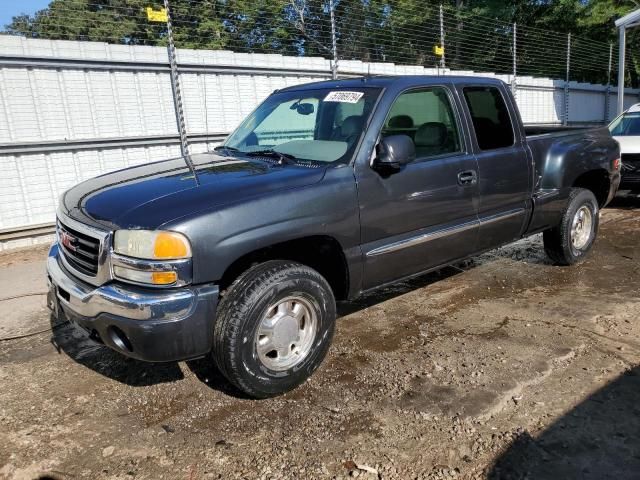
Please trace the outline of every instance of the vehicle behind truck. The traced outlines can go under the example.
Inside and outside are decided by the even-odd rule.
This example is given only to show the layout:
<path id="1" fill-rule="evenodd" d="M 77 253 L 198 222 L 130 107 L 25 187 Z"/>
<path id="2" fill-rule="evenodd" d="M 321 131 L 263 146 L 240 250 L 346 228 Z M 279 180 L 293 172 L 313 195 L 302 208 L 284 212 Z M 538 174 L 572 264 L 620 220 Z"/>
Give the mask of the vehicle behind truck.
<path id="1" fill-rule="evenodd" d="M 614 139 L 620 144 L 622 165 L 621 170 L 621 177 L 620 190 L 630 190 L 634 192 L 640 192 L 640 104 L 635 104 L 614 119 L 609 125 L 609 129 Z"/>
<path id="2" fill-rule="evenodd" d="M 81 183 L 63 194 L 57 213 L 58 240 L 50 250 L 47 265 L 50 286 L 49 305 L 96 339 L 126 356 L 157 363 L 206 357 L 240 390 L 257 399 L 281 394 L 301 384 L 318 368 L 327 353 L 334 333 L 337 301 L 352 299 L 383 286 L 430 271 L 542 231 L 545 249 L 557 266 L 578 264 L 591 251 L 597 235 L 600 210 L 614 197 L 620 181 L 620 151 L 606 128 L 560 131 L 526 131 L 509 88 L 500 80 L 468 77 L 401 76 L 360 78 L 299 85 L 274 92 L 213 152 L 147 164 L 110 173 Z"/>

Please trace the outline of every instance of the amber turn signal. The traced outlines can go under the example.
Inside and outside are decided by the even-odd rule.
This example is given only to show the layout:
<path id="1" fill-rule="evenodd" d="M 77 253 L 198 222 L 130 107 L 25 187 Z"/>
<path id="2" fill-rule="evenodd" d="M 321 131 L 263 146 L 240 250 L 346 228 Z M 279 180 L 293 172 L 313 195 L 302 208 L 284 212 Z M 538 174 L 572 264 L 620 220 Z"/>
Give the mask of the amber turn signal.
<path id="1" fill-rule="evenodd" d="M 177 280 L 177 273 L 174 271 L 167 272 L 154 272 L 151 274 L 152 284 L 157 285 L 167 285 L 175 283 Z"/>
<path id="2" fill-rule="evenodd" d="M 172 232 L 159 232 L 155 238 L 154 251 L 154 258 L 159 259 L 164 259 L 185 258 L 190 256 L 189 246 L 184 237 L 180 234 Z"/>

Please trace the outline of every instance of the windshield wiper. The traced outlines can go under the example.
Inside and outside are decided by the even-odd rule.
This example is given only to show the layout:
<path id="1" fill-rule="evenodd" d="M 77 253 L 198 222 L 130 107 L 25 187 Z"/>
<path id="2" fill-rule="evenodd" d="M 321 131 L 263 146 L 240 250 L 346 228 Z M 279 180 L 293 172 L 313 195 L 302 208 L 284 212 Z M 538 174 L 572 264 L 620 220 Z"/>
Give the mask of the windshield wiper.
<path id="1" fill-rule="evenodd" d="M 240 153 L 244 153 L 240 151 L 242 150 L 237 149 L 237 148 L 224 145 L 219 145 L 213 148 L 214 151 L 218 151 L 231 152 L 236 153 L 236 152 Z"/>
<path id="2" fill-rule="evenodd" d="M 295 160 L 298 159 L 293 155 L 284 153 L 276 151 L 272 149 L 265 149 L 267 150 L 262 150 L 247 152 L 245 156 L 256 157 L 262 157 L 275 158 L 279 160 L 279 164 L 296 164 Z"/>

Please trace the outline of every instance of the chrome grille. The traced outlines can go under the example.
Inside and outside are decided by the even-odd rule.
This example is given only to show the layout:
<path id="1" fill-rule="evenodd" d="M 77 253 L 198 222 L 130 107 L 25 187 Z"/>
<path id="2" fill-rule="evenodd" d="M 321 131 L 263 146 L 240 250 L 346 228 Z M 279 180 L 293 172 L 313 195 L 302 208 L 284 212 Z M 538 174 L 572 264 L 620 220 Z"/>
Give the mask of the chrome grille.
<path id="1" fill-rule="evenodd" d="M 100 250 L 100 240 L 91 236 L 69 227 L 58 221 L 58 240 L 66 260 L 72 268 L 87 276 L 94 277 L 98 274 Z"/>
<path id="2" fill-rule="evenodd" d="M 635 176 L 640 175 L 640 154 L 621 154 L 622 166 L 622 170 L 623 174 L 632 174 Z"/>

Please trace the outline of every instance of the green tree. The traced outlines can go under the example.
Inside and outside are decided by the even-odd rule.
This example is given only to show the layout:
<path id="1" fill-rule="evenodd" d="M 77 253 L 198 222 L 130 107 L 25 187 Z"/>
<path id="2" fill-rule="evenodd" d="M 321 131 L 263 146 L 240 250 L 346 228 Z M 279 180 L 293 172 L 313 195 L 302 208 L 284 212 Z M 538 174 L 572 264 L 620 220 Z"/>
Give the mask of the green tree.
<path id="1" fill-rule="evenodd" d="M 121 0 L 114 2 L 107 0 L 53 0 L 46 9 L 40 10 L 32 16 L 23 15 L 15 18 L 11 24 L 7 26 L 7 32 L 15 34 L 21 34 L 36 38 L 90 40 L 130 44 L 156 44 L 161 43 L 163 35 L 163 29 L 156 24 L 152 24 L 147 21 L 142 0 Z"/>
<path id="2" fill-rule="evenodd" d="M 294 44 L 294 27 L 287 19 L 286 9 L 290 4 L 285 0 L 229 0 L 224 2 L 213 0 L 172 0 L 171 9 L 176 46 L 187 48 L 234 48 L 240 51 L 279 51 L 283 53 L 297 53 Z M 143 0 L 53 0 L 48 7 L 31 15 L 19 15 L 6 27 L 6 32 L 36 38 L 100 41 L 128 44 L 166 45 L 166 24 L 149 22 L 145 9 L 151 7 L 158 9 L 162 7 L 162 2 L 151 2 Z"/>
<path id="3" fill-rule="evenodd" d="M 446 63 L 449 68 L 509 73 L 512 69 L 514 23 L 518 24 L 517 61 L 519 74 L 542 75 L 565 78 L 567 33 L 572 33 L 571 79 L 606 83 L 609 52 L 608 43 L 617 41 L 614 20 L 638 7 L 634 0 L 482 0 L 441 0 L 445 11 Z M 176 45 L 184 48 L 227 49 L 242 52 L 277 53 L 289 55 L 319 55 L 331 58 L 331 27 L 327 0 L 170 0 Z M 441 60 L 433 53 L 433 47 L 440 44 L 439 0 L 334 0 L 338 52 L 341 59 L 435 66 Z M 40 38 L 100 41 L 136 45 L 166 45 L 166 24 L 148 22 L 145 7 L 162 8 L 162 0 L 52 0 L 48 7 L 32 15 L 17 15 L 5 30 L 10 33 Z M 636 86 L 640 69 L 640 57 L 635 53 L 640 45 L 640 31 L 631 30 L 628 40 L 629 63 L 628 78 Z"/>

